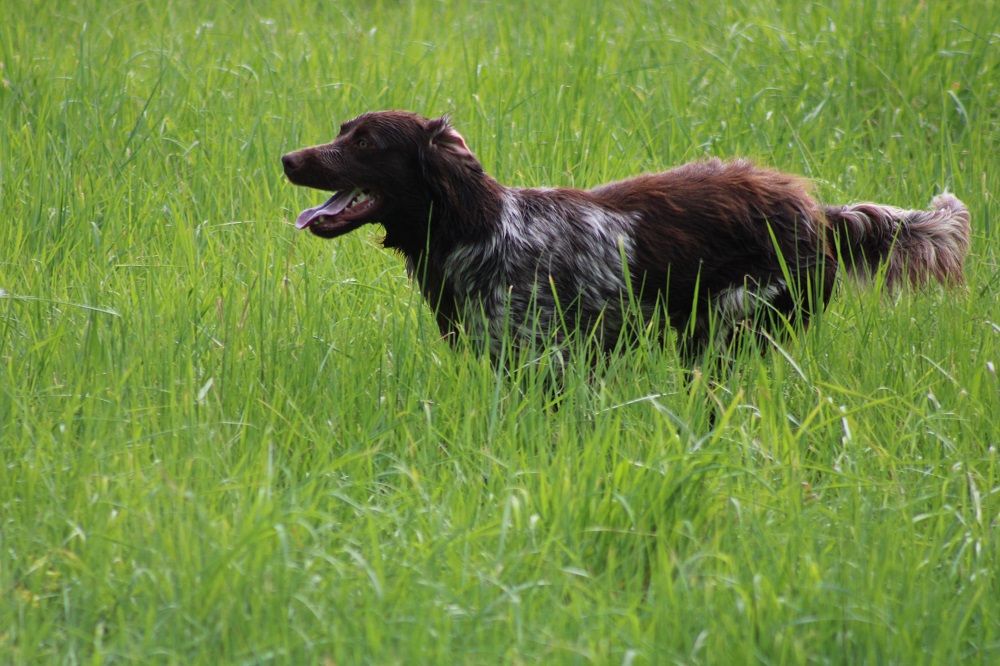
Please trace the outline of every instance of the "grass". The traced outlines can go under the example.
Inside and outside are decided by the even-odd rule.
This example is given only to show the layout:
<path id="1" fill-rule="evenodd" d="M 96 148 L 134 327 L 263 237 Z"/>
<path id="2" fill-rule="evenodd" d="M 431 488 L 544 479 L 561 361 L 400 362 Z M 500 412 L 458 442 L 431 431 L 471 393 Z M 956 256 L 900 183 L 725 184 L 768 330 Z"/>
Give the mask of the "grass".
<path id="1" fill-rule="evenodd" d="M 15 0 L 0 27 L 0 650 L 1 662 L 562 663 L 996 663 L 1000 658 L 1000 334 L 998 226 L 1000 179 L 1000 19 L 991 2 L 602 2 L 547 3 L 427 2 L 31 3 Z M 742 155 L 811 177 L 825 201 L 877 200 L 916 208 L 947 187 L 968 203 L 976 230 L 965 290 L 886 295 L 844 283 L 818 325 L 763 359 L 744 357 L 722 388 L 684 384 L 674 351 L 644 345 L 612 357 L 596 377 L 572 365 L 561 409 L 547 411 L 544 372 L 530 364 L 508 381 L 472 352 L 447 347 L 395 255 L 378 250 L 376 228 L 326 243 L 294 231 L 290 220 L 320 199 L 283 181 L 278 157 L 287 149 L 328 140 L 340 122 L 364 110 L 391 107 L 449 113 L 490 172 L 506 183 L 586 186 L 708 155 Z"/>

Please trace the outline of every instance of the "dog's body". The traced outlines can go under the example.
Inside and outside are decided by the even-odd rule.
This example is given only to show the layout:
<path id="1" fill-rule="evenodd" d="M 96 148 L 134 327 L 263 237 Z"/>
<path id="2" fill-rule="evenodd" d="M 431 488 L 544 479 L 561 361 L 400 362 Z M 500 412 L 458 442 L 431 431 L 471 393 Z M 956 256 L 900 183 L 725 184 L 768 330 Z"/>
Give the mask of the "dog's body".
<path id="1" fill-rule="evenodd" d="M 738 321 L 753 320 L 757 327 L 783 319 L 803 325 L 829 301 L 838 268 L 838 249 L 851 275 L 870 276 L 884 264 L 886 285 L 921 284 L 932 277 L 944 283 L 960 283 L 969 239 L 969 216 L 964 204 L 949 194 L 938 195 L 927 212 L 870 204 L 830 207 L 815 202 L 804 180 L 740 160 L 700 162 L 587 190 L 507 188 L 490 178 L 446 118 L 428 120 L 408 112 L 367 113 L 345 124 L 334 142 L 290 153 L 282 158 L 287 176 L 293 183 L 337 192 L 327 203 L 300 213 L 297 225 L 323 237 L 335 237 L 370 222 L 381 222 L 386 230 L 385 246 L 399 250 L 434 311 L 442 334 L 452 336 L 461 330 L 492 344 L 510 332 L 521 340 L 581 331 L 595 334 L 605 350 L 617 344 L 630 306 L 647 316 L 661 306 L 684 340 L 684 351 L 695 356 L 712 339 L 732 331 Z"/>

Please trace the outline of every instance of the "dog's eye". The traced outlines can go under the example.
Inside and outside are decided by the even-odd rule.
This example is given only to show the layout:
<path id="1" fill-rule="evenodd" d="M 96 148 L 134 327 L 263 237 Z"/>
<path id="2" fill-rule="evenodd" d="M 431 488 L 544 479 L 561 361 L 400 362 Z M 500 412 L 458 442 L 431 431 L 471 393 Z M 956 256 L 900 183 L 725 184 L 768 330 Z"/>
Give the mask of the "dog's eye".
<path id="1" fill-rule="evenodd" d="M 365 149 L 369 147 L 369 141 L 365 138 L 359 138 L 357 142 L 357 146 L 362 149 Z"/>

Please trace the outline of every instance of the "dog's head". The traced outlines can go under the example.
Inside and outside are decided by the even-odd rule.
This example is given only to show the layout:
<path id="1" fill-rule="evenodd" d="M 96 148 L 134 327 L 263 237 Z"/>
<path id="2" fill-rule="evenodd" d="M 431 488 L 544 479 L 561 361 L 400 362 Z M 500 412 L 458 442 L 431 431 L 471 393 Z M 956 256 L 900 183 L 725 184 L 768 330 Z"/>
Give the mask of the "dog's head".
<path id="1" fill-rule="evenodd" d="M 435 194 L 442 185 L 441 167 L 471 166 L 482 171 L 462 137 L 451 126 L 447 118 L 427 119 L 412 113 L 400 111 L 383 111 L 364 114 L 342 125 L 338 136 L 330 143 L 294 151 L 281 157 L 284 170 L 291 183 L 332 192 L 333 196 L 322 204 L 305 210 L 297 217 L 296 226 L 322 237 L 331 238 L 347 233 L 367 223 L 383 222 L 390 237 L 394 232 L 393 225 L 419 224 L 427 220 Z"/>

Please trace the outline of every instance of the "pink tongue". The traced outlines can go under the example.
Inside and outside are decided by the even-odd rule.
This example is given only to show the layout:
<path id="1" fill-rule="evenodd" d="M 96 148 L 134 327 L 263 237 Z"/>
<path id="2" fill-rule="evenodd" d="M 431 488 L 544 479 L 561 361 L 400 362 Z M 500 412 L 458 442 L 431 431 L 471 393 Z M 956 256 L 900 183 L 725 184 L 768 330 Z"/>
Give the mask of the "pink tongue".
<path id="1" fill-rule="evenodd" d="M 346 190 L 335 194 L 327 201 L 322 205 L 307 209 L 301 212 L 298 216 L 296 222 L 297 229 L 305 229 L 322 216 L 335 216 L 345 209 L 350 201 L 354 192 L 353 190 Z"/>

